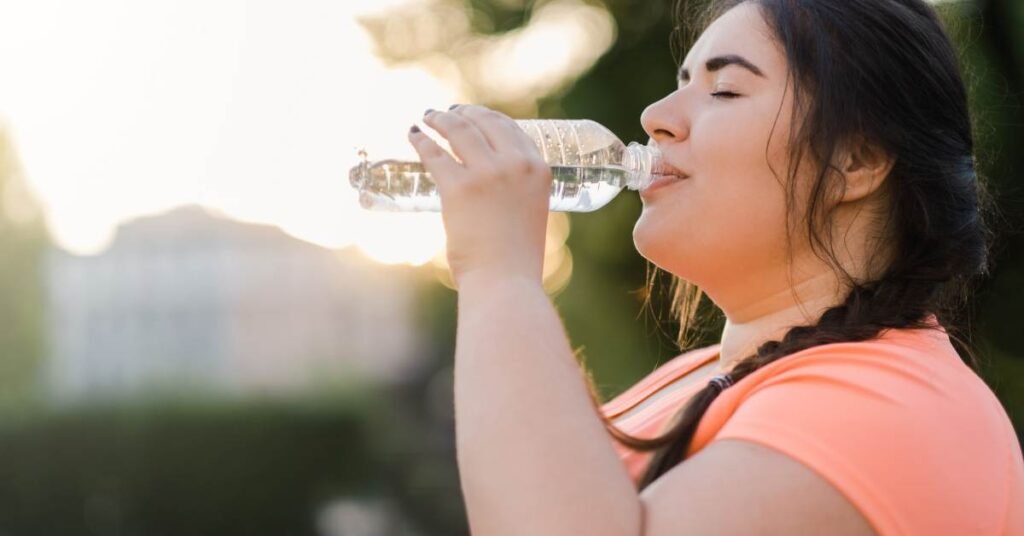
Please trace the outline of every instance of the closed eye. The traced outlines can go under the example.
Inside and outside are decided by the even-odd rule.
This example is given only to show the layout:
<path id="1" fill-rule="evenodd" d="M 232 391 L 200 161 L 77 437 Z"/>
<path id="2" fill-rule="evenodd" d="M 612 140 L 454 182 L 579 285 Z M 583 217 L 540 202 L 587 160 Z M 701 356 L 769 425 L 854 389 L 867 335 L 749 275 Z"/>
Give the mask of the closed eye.
<path id="1" fill-rule="evenodd" d="M 741 96 L 735 93 L 726 91 L 721 92 L 716 92 L 711 94 L 712 97 L 716 99 L 730 99 L 735 98 Z"/>

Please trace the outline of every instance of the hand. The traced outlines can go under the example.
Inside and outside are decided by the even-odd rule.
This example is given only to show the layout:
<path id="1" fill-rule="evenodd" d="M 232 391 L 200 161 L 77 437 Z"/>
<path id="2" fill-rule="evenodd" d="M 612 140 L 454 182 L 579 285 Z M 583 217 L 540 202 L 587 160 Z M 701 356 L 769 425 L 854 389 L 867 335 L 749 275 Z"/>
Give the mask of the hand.
<path id="1" fill-rule="evenodd" d="M 485 277 L 523 277 L 541 284 L 547 220 L 552 180 L 550 169 L 534 143 L 516 123 L 506 115 L 481 106 L 460 105 L 447 112 L 429 111 L 423 121 L 447 140 L 457 160 L 426 135 L 414 127 L 409 134 L 409 139 L 423 164 L 434 180 L 441 198 L 443 220 L 447 236 L 447 258 L 456 287 L 467 274 L 481 274 Z"/>

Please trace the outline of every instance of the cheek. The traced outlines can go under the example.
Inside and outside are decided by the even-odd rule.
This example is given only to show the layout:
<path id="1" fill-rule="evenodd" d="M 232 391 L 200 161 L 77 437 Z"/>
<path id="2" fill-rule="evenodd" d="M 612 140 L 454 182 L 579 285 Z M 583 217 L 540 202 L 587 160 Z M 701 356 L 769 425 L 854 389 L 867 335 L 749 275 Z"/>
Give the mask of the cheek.
<path id="1" fill-rule="evenodd" d="M 634 228 L 633 236 L 638 252 L 660 268 L 701 285 L 710 285 L 713 279 L 737 277 L 736 272 L 761 267 L 773 269 L 784 261 L 785 235 L 785 193 L 778 181 L 786 179 L 784 162 L 771 164 L 783 177 L 775 178 L 764 157 L 767 138 L 736 136 L 735 131 L 730 137 L 732 141 L 711 141 L 693 140 L 693 155 L 700 155 L 697 174 L 689 180 L 661 193 L 665 194 L 649 201 Z"/>

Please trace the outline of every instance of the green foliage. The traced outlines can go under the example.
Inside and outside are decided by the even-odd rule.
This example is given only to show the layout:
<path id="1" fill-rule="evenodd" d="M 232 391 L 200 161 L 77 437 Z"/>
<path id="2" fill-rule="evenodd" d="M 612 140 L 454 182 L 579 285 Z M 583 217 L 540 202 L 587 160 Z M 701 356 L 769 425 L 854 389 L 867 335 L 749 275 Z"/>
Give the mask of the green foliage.
<path id="1" fill-rule="evenodd" d="M 1021 27 L 1012 21 L 1024 21 L 1024 8 L 1019 1 L 995 0 L 987 3 L 961 5 L 947 13 L 947 19 L 961 53 L 961 62 L 970 88 L 971 108 L 975 124 L 976 158 L 979 172 L 997 199 L 1000 214 L 992 218 L 991 223 L 999 234 L 991 265 L 992 277 L 979 289 L 974 306 L 975 319 L 972 334 L 982 359 L 982 375 L 996 393 L 1014 421 L 1019 434 L 1024 435 L 1024 386 L 1020 373 L 1024 368 L 1024 340 L 1020 339 L 1019 320 L 1020 304 L 1024 302 L 1024 234 L 1024 204 L 1019 179 L 1024 166 L 1024 154 L 1019 150 L 1024 134 L 1024 35 L 1013 29 Z"/>
<path id="2" fill-rule="evenodd" d="M 476 32 L 484 34 L 498 34 L 519 28 L 526 23 L 529 13 L 536 2 L 532 0 L 506 0 L 502 1 L 482 0 L 465 0 L 465 4 L 469 10 L 471 27 Z"/>

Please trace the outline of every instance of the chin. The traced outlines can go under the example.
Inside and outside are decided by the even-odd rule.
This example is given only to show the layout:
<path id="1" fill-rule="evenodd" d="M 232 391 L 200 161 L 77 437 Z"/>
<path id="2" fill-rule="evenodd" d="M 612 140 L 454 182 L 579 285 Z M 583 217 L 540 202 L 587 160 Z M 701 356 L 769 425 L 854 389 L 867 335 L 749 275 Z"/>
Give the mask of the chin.
<path id="1" fill-rule="evenodd" d="M 632 230 L 632 237 L 636 248 L 643 254 L 648 251 L 653 254 L 658 250 L 675 248 L 679 246 L 684 233 L 682 226 L 686 224 L 677 218 L 672 218 L 670 214 L 658 214 L 645 208 L 636 221 Z"/>
<path id="2" fill-rule="evenodd" d="M 679 246 L 668 240 L 665 234 L 643 223 L 643 218 L 634 226 L 633 235 L 634 246 L 640 255 L 660 268 L 666 271 L 672 263 L 672 257 L 679 254 Z"/>
<path id="3" fill-rule="evenodd" d="M 672 222 L 655 223 L 653 219 L 646 220 L 642 216 L 635 224 L 632 235 L 635 248 L 640 255 L 663 271 L 690 280 L 695 268 L 699 268 L 701 261 L 701 254 L 692 246 L 697 243 L 692 240 L 688 240 L 678 227 L 673 228 Z"/>

